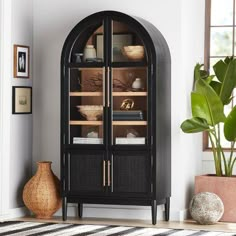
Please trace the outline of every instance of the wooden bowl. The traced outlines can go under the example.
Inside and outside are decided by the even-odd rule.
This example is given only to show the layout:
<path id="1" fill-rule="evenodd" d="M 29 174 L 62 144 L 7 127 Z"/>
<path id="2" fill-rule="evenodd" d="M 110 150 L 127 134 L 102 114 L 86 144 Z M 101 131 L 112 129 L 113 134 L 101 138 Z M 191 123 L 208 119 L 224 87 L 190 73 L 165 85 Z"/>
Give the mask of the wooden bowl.
<path id="1" fill-rule="evenodd" d="M 135 45 L 137 46 L 124 46 L 123 49 L 123 54 L 130 60 L 142 60 L 144 57 L 144 47 L 140 45 Z"/>
<path id="2" fill-rule="evenodd" d="M 99 119 L 102 115 L 103 111 L 103 106 L 99 105 L 79 105 L 81 106 L 76 106 L 83 117 L 84 117 L 88 120 L 91 121 L 95 121 Z"/>

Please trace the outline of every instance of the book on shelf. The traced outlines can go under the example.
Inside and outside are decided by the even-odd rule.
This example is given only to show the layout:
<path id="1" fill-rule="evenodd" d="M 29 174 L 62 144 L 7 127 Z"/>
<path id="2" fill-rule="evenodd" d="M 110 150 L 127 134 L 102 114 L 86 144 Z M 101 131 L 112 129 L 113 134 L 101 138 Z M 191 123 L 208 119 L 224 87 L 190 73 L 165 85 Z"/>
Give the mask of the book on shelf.
<path id="1" fill-rule="evenodd" d="M 138 137 L 132 138 L 122 137 L 118 137 L 115 139 L 115 143 L 118 144 L 145 144 L 145 137 Z"/>
<path id="2" fill-rule="evenodd" d="M 117 110 L 113 111 L 113 120 L 142 120 L 144 119 L 143 114 L 144 113 L 140 110 L 132 110 L 124 111 Z"/>
<path id="3" fill-rule="evenodd" d="M 101 138 L 93 138 L 77 137 L 73 137 L 73 144 L 103 144 L 103 139 Z"/>

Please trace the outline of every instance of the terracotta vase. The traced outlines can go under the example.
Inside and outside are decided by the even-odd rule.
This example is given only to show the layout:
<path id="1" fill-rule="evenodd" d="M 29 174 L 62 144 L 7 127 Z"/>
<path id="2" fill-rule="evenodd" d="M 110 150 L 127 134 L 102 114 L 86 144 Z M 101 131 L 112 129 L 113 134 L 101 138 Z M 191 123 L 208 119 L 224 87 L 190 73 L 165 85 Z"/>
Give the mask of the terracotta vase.
<path id="1" fill-rule="evenodd" d="M 47 161 L 43 161 L 41 162 L 37 162 L 38 168 L 36 173 L 26 184 L 23 191 L 23 200 L 28 209 L 30 209 L 36 216 L 36 218 L 47 219 L 51 218 L 54 213 L 61 207 L 60 186 L 59 180 L 54 174 L 51 169 L 51 163 L 53 162 Z"/>
<path id="2" fill-rule="evenodd" d="M 236 177 L 218 177 L 214 175 L 204 175 L 200 176 L 196 176 L 195 179 L 195 194 L 199 193 L 200 192 L 211 192 L 217 194 L 221 199 L 224 205 L 224 213 L 220 221 L 232 222 L 236 222 L 236 200 L 235 202 L 236 196 Z"/>

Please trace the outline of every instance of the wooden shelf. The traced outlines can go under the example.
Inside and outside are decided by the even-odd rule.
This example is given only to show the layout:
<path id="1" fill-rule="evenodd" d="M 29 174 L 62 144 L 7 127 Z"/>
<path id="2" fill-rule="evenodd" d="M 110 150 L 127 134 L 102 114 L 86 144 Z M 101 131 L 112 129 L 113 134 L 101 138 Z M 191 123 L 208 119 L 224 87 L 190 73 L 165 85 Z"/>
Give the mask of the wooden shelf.
<path id="1" fill-rule="evenodd" d="M 76 120 L 72 120 L 68 123 L 71 125 L 102 125 L 103 123 L 103 121 L 84 121 Z"/>
<path id="2" fill-rule="evenodd" d="M 128 125 L 126 126 L 131 125 L 129 126 L 138 125 L 147 125 L 147 121 L 114 121 L 113 120 L 112 125 L 117 125 L 118 126 L 119 125 L 121 126 Z"/>
<path id="3" fill-rule="evenodd" d="M 70 96 L 102 96 L 102 92 L 70 92 Z"/>
<path id="4" fill-rule="evenodd" d="M 135 92 L 129 91 L 131 92 L 114 92 L 112 93 L 114 97 L 115 96 L 147 96 L 147 92 Z"/>

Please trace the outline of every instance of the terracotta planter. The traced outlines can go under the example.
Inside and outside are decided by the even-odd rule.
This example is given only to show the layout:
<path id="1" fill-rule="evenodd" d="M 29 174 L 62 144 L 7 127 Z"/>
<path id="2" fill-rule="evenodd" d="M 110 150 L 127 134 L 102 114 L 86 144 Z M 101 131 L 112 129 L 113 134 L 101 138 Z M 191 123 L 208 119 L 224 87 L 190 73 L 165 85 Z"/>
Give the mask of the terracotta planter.
<path id="1" fill-rule="evenodd" d="M 195 179 L 195 194 L 201 192 L 212 192 L 216 194 L 220 197 L 223 202 L 224 206 L 224 213 L 220 221 L 232 222 L 236 222 L 236 177 L 218 177 L 214 175 L 203 175 L 201 176 L 196 176 Z"/>
<path id="2" fill-rule="evenodd" d="M 23 191 L 23 200 L 25 204 L 36 216 L 36 218 L 40 218 L 45 219 L 51 218 L 54 213 L 61 207 L 61 199 L 59 191 L 60 187 L 60 183 L 58 178 L 54 174 L 51 169 L 51 162 L 46 161 L 44 162 L 37 162 L 38 168 L 36 173 L 26 184 Z"/>

